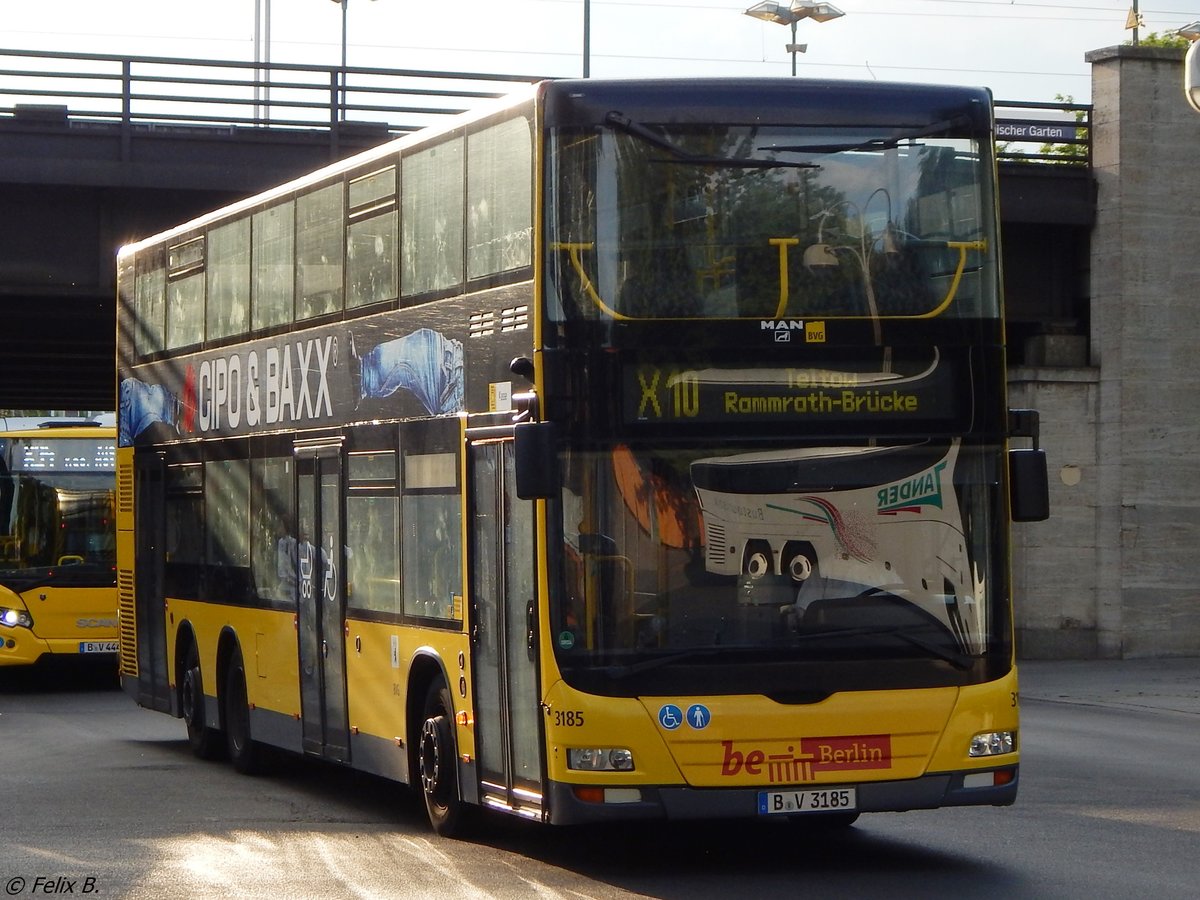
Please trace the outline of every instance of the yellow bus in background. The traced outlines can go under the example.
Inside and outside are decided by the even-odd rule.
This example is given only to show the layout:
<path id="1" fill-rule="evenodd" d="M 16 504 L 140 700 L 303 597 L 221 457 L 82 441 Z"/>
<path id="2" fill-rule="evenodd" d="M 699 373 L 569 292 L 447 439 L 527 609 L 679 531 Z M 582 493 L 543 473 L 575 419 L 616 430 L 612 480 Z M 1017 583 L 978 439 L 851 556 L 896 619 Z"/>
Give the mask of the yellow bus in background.
<path id="1" fill-rule="evenodd" d="M 453 834 L 478 807 L 550 824 L 652 819 L 797 817 L 834 827 L 867 812 L 1013 803 L 1019 784 L 1019 696 L 1013 644 L 1009 522 L 1045 517 L 1045 456 L 1036 446 L 1036 413 L 1007 409 L 991 95 L 986 90 L 833 80 L 556 81 L 381 146 L 123 248 L 118 257 L 118 549 L 122 687 L 140 704 L 184 719 L 193 751 L 254 771 L 268 746 L 387 777 L 419 789 L 436 832 Z"/>
<path id="2" fill-rule="evenodd" d="M 81 659 L 114 662 L 117 657 L 115 509 L 115 414 L 105 413 L 92 416 L 44 416 L 0 417 L 0 667 L 28 666 L 43 660 Z"/>

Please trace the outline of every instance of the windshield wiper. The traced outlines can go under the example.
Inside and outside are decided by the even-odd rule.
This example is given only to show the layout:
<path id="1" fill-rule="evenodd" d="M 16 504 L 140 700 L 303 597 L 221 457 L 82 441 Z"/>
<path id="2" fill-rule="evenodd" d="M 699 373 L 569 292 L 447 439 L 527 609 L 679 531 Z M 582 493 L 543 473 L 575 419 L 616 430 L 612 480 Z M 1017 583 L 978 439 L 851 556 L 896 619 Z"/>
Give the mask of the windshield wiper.
<path id="1" fill-rule="evenodd" d="M 944 133 L 969 121 L 965 115 L 951 119 L 936 122 L 927 126 L 898 134 L 888 138 L 878 137 L 855 143 L 767 146 L 759 146 L 757 150 L 769 151 L 826 154 L 844 152 L 893 149 L 902 143 Z"/>
<path id="2" fill-rule="evenodd" d="M 740 651 L 758 650 L 763 648 L 738 645 L 695 647 L 646 659 L 623 665 L 610 665 L 604 669 L 605 674 L 616 681 L 640 673 L 684 660 Z"/>
<path id="3" fill-rule="evenodd" d="M 685 150 L 652 129 L 631 119 L 618 111 L 610 111 L 605 117 L 606 124 L 623 131 L 667 152 L 681 162 L 691 165 L 754 169 L 783 168 L 820 168 L 819 164 L 807 162 L 786 161 L 695 155 Z"/>
<path id="4" fill-rule="evenodd" d="M 897 627 L 866 626 L 806 632 L 792 637 L 792 643 L 867 636 L 876 637 L 894 637 L 926 652 L 963 670 L 969 669 L 974 662 L 974 657 L 914 634 L 913 630 L 925 630 L 925 625 Z M 756 653 L 786 650 L 788 645 L 772 646 L 727 645 L 686 649 L 622 665 L 609 665 L 603 670 L 608 677 L 614 680 L 621 680 L 634 675 L 683 661 L 730 653 L 752 651 Z"/>
<path id="5" fill-rule="evenodd" d="M 882 637 L 894 637 L 920 649 L 961 669 L 969 669 L 974 661 L 974 657 L 954 649 L 951 649 L 913 633 L 918 630 L 923 631 L 928 629 L 926 625 L 900 626 L 898 627 L 866 626 L 806 632 L 795 636 L 794 640 L 805 641 L 827 638 L 859 637 L 863 636 Z"/>

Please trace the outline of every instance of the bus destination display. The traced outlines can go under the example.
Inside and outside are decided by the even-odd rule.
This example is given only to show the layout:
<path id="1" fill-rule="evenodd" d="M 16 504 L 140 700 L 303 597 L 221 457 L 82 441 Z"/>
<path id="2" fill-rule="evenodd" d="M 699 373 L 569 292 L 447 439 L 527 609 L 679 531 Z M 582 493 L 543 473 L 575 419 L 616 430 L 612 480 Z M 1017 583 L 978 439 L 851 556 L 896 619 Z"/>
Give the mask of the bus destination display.
<path id="1" fill-rule="evenodd" d="M 115 443 L 81 438 L 13 439 L 7 454 L 12 471 L 37 472 L 99 471 L 110 472 L 115 471 Z"/>
<path id="2" fill-rule="evenodd" d="M 953 370 L 948 362 L 935 358 L 921 366 L 895 366 L 890 370 L 798 367 L 706 368 L 640 363 L 624 369 L 624 416 L 627 423 L 677 422 L 710 423 L 796 421 L 923 421 L 951 419 L 956 413 Z"/>

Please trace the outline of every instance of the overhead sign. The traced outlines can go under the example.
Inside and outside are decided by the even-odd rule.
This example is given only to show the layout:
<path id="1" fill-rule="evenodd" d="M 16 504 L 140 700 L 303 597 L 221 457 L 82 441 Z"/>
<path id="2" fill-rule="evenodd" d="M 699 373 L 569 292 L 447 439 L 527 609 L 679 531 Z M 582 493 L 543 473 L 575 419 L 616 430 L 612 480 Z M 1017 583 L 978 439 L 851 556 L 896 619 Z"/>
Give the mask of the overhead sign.
<path id="1" fill-rule="evenodd" d="M 996 136 L 997 140 L 1020 141 L 1056 142 L 1074 140 L 1079 126 L 1073 123 L 1039 122 L 996 122 Z"/>

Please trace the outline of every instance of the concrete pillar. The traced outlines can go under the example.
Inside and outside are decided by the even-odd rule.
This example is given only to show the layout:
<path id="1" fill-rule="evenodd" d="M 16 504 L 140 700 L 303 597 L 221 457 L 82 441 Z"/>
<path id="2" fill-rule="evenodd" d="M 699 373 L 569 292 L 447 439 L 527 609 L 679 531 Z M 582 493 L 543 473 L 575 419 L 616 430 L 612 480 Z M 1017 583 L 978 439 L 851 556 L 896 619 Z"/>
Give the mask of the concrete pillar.
<path id="1" fill-rule="evenodd" d="M 1088 53 L 1093 75 L 1093 165 L 1098 187 L 1097 216 L 1091 247 L 1091 360 L 1099 369 L 1096 451 L 1097 648 L 1100 656 L 1200 655 L 1200 371 L 1197 352 L 1200 339 L 1200 117 L 1187 104 L 1182 89 L 1182 50 L 1121 46 Z"/>

